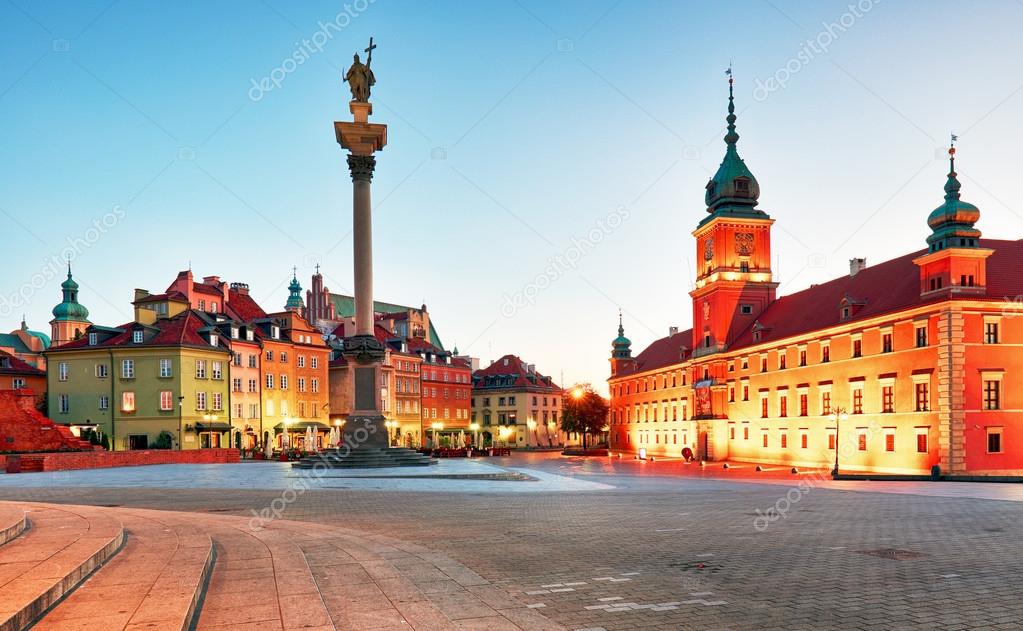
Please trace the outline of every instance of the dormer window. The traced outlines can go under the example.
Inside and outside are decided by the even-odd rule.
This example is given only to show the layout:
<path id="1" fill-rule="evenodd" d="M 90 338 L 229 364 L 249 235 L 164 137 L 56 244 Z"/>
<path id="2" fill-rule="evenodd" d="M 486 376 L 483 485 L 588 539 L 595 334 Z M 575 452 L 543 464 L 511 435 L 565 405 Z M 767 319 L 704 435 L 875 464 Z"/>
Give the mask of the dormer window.
<path id="1" fill-rule="evenodd" d="M 211 334 L 209 338 L 210 340 L 210 345 L 213 346 L 218 346 L 219 340 L 219 335 L 215 334 Z"/>
<path id="2" fill-rule="evenodd" d="M 143 330 L 133 330 L 133 343 L 138 344 L 143 342 Z"/>
<path id="3" fill-rule="evenodd" d="M 271 328 L 271 337 L 274 339 L 280 339 L 280 327 L 276 325 L 272 325 Z"/>
<path id="4" fill-rule="evenodd" d="M 216 314 L 218 311 L 218 306 L 217 302 L 213 301 L 211 304 L 210 308 L 210 312 Z"/>
<path id="5" fill-rule="evenodd" d="M 93 346 L 97 345 L 98 341 L 98 335 L 95 333 L 89 333 L 88 336 L 88 344 L 92 346 Z"/>
<path id="6" fill-rule="evenodd" d="M 851 314 L 851 312 L 850 307 L 847 306 L 842 308 L 842 319 L 844 320 L 849 318 Z"/>
<path id="7" fill-rule="evenodd" d="M 239 336 L 239 328 L 237 327 L 231 327 L 231 335 L 232 339 L 237 339 Z"/>
<path id="8" fill-rule="evenodd" d="M 743 178 L 739 178 L 734 181 L 735 187 L 737 193 L 748 194 L 750 190 L 750 180 Z"/>
<path id="9" fill-rule="evenodd" d="M 253 341 L 254 339 L 254 333 L 251 329 L 247 329 L 246 332 L 246 340 L 249 341 Z"/>

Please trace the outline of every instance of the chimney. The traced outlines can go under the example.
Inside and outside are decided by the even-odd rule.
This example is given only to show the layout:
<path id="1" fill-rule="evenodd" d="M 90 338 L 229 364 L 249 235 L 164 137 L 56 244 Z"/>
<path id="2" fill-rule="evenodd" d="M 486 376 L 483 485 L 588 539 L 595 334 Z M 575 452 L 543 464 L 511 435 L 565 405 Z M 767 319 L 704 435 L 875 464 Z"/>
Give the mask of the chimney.
<path id="1" fill-rule="evenodd" d="M 676 326 L 670 326 L 669 329 L 669 337 L 672 337 L 678 334 L 679 330 L 680 329 Z"/>
<path id="2" fill-rule="evenodd" d="M 136 302 L 140 300 L 149 296 L 151 293 L 144 289 L 135 288 L 134 293 L 134 297 L 133 302 Z"/>
<path id="3" fill-rule="evenodd" d="M 854 277 L 861 271 L 866 268 L 866 258 L 854 258 L 849 260 L 850 270 L 850 277 Z"/>
<path id="4" fill-rule="evenodd" d="M 249 295 L 249 287 L 246 283 L 234 282 L 230 284 L 230 289 L 236 292 L 241 295 Z"/>
<path id="5" fill-rule="evenodd" d="M 535 364 L 528 364 L 526 365 L 527 373 L 532 375 L 535 371 Z"/>

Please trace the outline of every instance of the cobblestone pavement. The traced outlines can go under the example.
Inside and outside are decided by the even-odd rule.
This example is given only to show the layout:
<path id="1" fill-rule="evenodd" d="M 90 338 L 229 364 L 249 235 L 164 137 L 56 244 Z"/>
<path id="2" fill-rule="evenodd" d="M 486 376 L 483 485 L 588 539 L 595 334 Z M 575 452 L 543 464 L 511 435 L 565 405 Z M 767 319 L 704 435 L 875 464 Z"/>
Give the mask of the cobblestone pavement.
<path id="1" fill-rule="evenodd" d="M 296 494 L 282 516 L 288 519 L 329 523 L 415 542 L 450 556 L 550 619 L 570 629 L 992 629 L 1019 629 L 1023 614 L 1018 585 L 1023 581 L 1023 503 L 986 498 L 1019 499 L 1017 485 L 970 485 L 983 499 L 942 483 L 845 483 L 840 487 L 812 476 L 773 476 L 768 484 L 696 477 L 668 467 L 654 471 L 633 464 L 518 456 L 499 461 L 504 466 L 580 476 L 615 488 L 566 493 L 400 492 L 368 489 L 314 490 Z M 3 488 L 0 498 L 117 505 L 243 514 L 273 506 L 281 490 L 100 488 L 36 489 Z"/>

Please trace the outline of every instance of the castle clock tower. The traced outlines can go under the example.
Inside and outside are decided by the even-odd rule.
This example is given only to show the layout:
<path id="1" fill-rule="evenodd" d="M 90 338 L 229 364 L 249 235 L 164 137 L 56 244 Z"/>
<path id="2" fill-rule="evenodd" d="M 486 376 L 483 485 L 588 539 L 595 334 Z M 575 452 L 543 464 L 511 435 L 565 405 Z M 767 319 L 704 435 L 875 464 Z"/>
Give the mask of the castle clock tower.
<path id="1" fill-rule="evenodd" d="M 693 233 L 697 248 L 697 276 L 694 290 L 690 292 L 693 302 L 693 356 L 702 356 L 725 350 L 738 334 L 750 326 L 764 309 L 775 300 L 777 283 L 772 280 L 770 228 L 774 221 L 765 211 L 756 208 L 760 191 L 757 181 L 738 154 L 736 146 L 740 135 L 736 132 L 732 78 L 729 67 L 729 94 L 725 156 L 713 178 L 707 183 L 705 198 L 708 216 L 701 221 Z"/>

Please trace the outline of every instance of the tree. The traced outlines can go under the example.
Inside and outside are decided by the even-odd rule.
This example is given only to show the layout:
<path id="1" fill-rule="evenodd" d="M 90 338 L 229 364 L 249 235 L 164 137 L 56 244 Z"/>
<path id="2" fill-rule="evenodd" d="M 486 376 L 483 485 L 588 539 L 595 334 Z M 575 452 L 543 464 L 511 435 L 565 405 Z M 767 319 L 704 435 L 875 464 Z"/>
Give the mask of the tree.
<path id="1" fill-rule="evenodd" d="M 599 434 L 603 432 L 607 424 L 609 405 L 607 401 L 588 386 L 580 386 L 572 389 L 564 401 L 561 420 L 561 431 L 583 434 L 583 449 L 587 447 L 587 436 L 591 434 Z"/>

